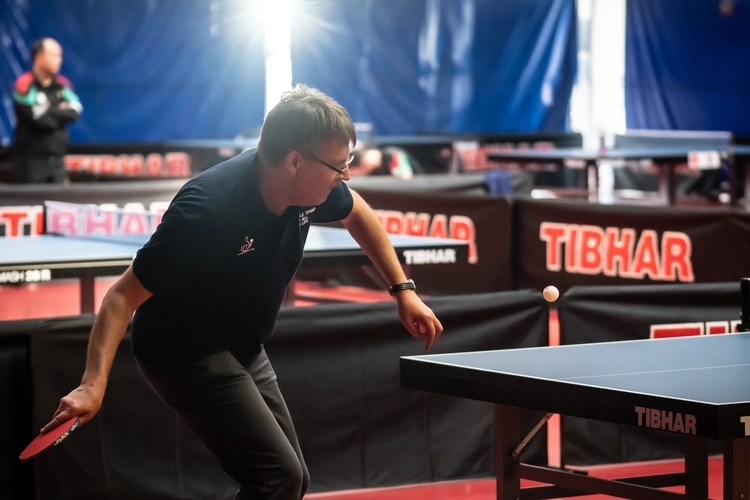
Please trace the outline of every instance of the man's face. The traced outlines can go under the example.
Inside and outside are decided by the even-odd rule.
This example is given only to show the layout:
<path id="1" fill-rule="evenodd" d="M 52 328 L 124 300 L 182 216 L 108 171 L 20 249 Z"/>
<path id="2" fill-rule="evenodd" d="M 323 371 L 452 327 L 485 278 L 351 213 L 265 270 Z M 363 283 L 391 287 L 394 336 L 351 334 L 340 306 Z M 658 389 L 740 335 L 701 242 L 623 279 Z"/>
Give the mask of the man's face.
<path id="1" fill-rule="evenodd" d="M 347 163 L 350 153 L 349 145 L 345 145 L 333 140 L 324 143 L 314 156 L 302 156 L 296 181 L 300 200 L 297 204 L 301 206 L 312 206 L 321 204 L 326 200 L 332 189 L 339 185 L 339 183 L 350 179 Z M 342 175 L 321 163 L 324 162 L 338 170 L 343 170 Z"/>
<path id="2" fill-rule="evenodd" d="M 59 72 L 62 62 L 62 48 L 58 43 L 50 39 L 44 40 L 43 51 L 37 54 L 34 63 L 35 68 L 48 75 L 55 75 Z"/>

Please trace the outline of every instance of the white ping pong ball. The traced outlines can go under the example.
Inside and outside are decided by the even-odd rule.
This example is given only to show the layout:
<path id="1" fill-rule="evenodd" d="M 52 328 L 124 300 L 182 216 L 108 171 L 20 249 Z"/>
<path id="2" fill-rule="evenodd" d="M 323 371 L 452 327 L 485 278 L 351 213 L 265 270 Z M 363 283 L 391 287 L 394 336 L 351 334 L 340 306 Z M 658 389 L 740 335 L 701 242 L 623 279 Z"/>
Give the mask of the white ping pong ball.
<path id="1" fill-rule="evenodd" d="M 546 286 L 543 291 L 543 296 L 546 301 L 551 302 L 556 301 L 559 297 L 559 293 L 558 289 L 554 286 Z"/>

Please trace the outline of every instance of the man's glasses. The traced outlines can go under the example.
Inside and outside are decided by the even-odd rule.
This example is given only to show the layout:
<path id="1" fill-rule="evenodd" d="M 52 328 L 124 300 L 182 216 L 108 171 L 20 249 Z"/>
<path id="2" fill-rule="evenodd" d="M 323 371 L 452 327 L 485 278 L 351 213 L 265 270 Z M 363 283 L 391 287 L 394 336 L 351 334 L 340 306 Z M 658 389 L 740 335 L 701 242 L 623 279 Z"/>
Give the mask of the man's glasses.
<path id="1" fill-rule="evenodd" d="M 310 158 L 322 164 L 332 170 L 337 172 L 336 179 L 340 178 L 348 169 L 354 158 L 354 154 L 350 153 L 345 163 L 345 168 L 341 169 L 335 167 L 322 160 L 318 159 L 317 157 L 311 156 Z"/>

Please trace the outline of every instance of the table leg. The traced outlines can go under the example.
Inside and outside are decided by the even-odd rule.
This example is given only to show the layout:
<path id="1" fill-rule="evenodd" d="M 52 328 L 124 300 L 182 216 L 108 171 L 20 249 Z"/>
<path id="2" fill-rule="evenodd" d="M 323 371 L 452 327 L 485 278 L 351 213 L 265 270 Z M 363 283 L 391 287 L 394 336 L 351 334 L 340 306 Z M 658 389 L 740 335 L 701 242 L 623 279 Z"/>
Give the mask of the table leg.
<path id="1" fill-rule="evenodd" d="M 731 154 L 727 160 L 722 161 L 722 168 L 727 167 L 727 171 L 729 186 L 730 202 L 730 206 L 738 206 L 739 202 L 738 194 L 739 190 L 739 181 L 740 179 L 739 166 Z"/>
<path id="2" fill-rule="evenodd" d="M 494 425 L 495 439 L 495 456 L 496 492 L 498 500 L 516 500 L 520 495 L 520 458 L 515 458 L 511 455 L 521 440 L 520 420 L 519 409 L 515 407 L 497 404 L 495 408 L 495 421 Z"/>
<path id="3" fill-rule="evenodd" d="M 658 166 L 658 180 L 659 192 L 662 200 L 669 206 L 674 205 L 676 201 L 676 189 L 675 168 L 675 164 L 664 164 Z"/>
<path id="4" fill-rule="evenodd" d="M 94 313 L 95 291 L 95 278 L 92 276 L 85 276 L 80 278 L 80 308 L 82 314 L 90 313 Z"/>
<path id="5" fill-rule="evenodd" d="M 704 438 L 689 436 L 684 437 L 685 465 L 685 493 L 696 498 L 708 498 L 708 440 Z"/>
<path id="6" fill-rule="evenodd" d="M 750 499 L 750 438 L 740 438 L 736 439 L 728 439 L 724 441 L 724 499 L 741 500 L 746 500 Z"/>

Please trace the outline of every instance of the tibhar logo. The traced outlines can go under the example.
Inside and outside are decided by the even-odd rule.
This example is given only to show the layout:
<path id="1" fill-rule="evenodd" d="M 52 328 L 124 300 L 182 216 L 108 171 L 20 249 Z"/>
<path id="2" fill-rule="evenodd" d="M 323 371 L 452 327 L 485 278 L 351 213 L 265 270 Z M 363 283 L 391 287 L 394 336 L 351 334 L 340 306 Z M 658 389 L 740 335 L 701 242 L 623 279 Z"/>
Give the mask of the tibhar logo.
<path id="1" fill-rule="evenodd" d="M 476 242 L 476 230 L 473 220 L 467 216 L 455 215 L 449 217 L 444 214 L 434 214 L 410 212 L 403 212 L 391 210 L 375 210 L 376 215 L 388 234 L 401 234 L 415 236 L 426 236 L 440 238 L 450 238 L 465 241 L 469 244 L 468 262 L 475 265 L 478 261 L 478 256 Z M 450 258 L 446 253 L 443 258 Z M 449 262 L 455 262 L 455 252 L 453 256 L 454 260 Z"/>
<path id="2" fill-rule="evenodd" d="M 140 154 L 130 155 L 126 154 L 114 155 L 66 155 L 64 161 L 66 170 L 73 171 L 87 171 L 102 175 L 144 176 L 153 177 L 189 177 L 191 173 L 191 156 L 185 152 L 171 152 L 165 154 L 151 153 L 145 157 Z"/>
<path id="3" fill-rule="evenodd" d="M 44 226 L 44 207 L 40 205 L 35 206 L 0 206 L 0 229 L 3 229 L 5 237 L 14 237 L 33 236 L 42 234 Z"/>
<path id="4" fill-rule="evenodd" d="M 409 265 L 451 263 L 456 263 L 456 253 L 454 249 L 430 249 L 428 250 L 406 250 L 403 252 L 405 259 L 405 263 Z"/>
<path id="5" fill-rule="evenodd" d="M 245 244 L 241 246 L 241 250 L 238 254 L 238 256 L 247 253 L 251 251 L 255 251 L 256 249 L 252 247 L 254 239 L 250 238 L 246 236 L 245 239 Z"/>
<path id="6" fill-rule="evenodd" d="M 564 268 L 567 273 L 595 275 L 600 274 L 624 278 L 641 279 L 647 277 L 654 280 L 691 282 L 695 281 L 691 260 L 692 247 L 690 238 L 684 233 L 665 231 L 662 235 L 660 246 L 657 231 L 648 229 L 641 231 L 640 236 L 636 239 L 636 230 L 632 228 L 602 227 L 597 226 L 544 222 L 540 226 L 540 239 L 546 243 L 546 269 L 557 273 Z"/>
<path id="7" fill-rule="evenodd" d="M 686 434 L 696 435 L 696 417 L 692 415 L 669 411 L 636 406 L 635 410 L 638 420 L 638 426 L 675 432 Z"/>

